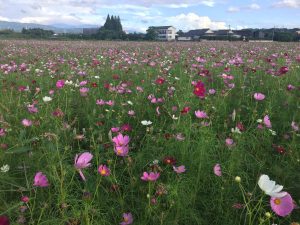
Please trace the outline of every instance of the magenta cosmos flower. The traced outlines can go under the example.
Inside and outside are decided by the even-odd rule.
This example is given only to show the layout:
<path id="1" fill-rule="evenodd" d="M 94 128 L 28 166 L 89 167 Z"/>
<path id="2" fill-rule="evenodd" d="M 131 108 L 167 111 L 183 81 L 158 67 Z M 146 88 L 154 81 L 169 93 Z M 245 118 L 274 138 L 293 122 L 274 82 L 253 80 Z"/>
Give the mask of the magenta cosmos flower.
<path id="1" fill-rule="evenodd" d="M 203 111 L 197 110 L 199 111 L 195 111 L 195 116 L 198 118 L 208 118 L 208 117 L 205 111 Z"/>
<path id="2" fill-rule="evenodd" d="M 222 177 L 222 173 L 220 164 L 216 164 L 213 169 L 215 175 L 220 177 L 221 175 Z"/>
<path id="3" fill-rule="evenodd" d="M 255 92 L 254 97 L 257 101 L 261 101 L 265 99 L 265 95 L 261 93 L 256 93 Z"/>
<path id="4" fill-rule="evenodd" d="M 58 89 L 62 89 L 64 87 L 65 83 L 65 81 L 63 80 L 59 80 L 56 82 L 56 86 Z"/>
<path id="5" fill-rule="evenodd" d="M 92 160 L 93 156 L 92 154 L 88 152 L 85 152 L 80 155 L 76 154 L 75 159 L 74 165 L 75 167 L 78 171 L 81 177 L 84 181 L 86 180 L 84 174 L 82 173 L 82 169 L 83 169 L 90 166 L 91 165 L 90 161 Z"/>
<path id="6" fill-rule="evenodd" d="M 10 222 L 8 217 L 4 215 L 3 215 L 1 216 L 0 217 L 0 225 L 10 225 Z"/>
<path id="7" fill-rule="evenodd" d="M 33 186 L 40 187 L 45 187 L 49 186 L 48 180 L 46 176 L 47 175 L 45 175 L 41 172 L 37 172 L 34 178 L 34 182 Z"/>
<path id="8" fill-rule="evenodd" d="M 186 170 L 184 165 L 182 165 L 177 167 L 173 166 L 173 170 L 178 174 L 184 173 Z"/>
<path id="9" fill-rule="evenodd" d="M 264 123 L 267 128 L 272 128 L 272 127 L 270 119 L 268 115 L 266 115 L 263 120 Z"/>
<path id="10" fill-rule="evenodd" d="M 109 176 L 110 174 L 110 169 L 105 165 L 100 165 L 98 169 L 99 174 L 102 176 Z"/>
<path id="11" fill-rule="evenodd" d="M 142 177 L 141 178 L 142 180 L 147 181 L 155 181 L 160 177 L 160 173 L 154 172 L 149 172 L 151 173 L 144 172 Z"/>
<path id="12" fill-rule="evenodd" d="M 272 210 L 278 215 L 282 217 L 288 216 L 293 210 L 295 206 L 294 205 L 293 200 L 290 194 L 288 193 L 283 197 L 281 198 L 271 197 L 270 202 Z"/>
<path id="13" fill-rule="evenodd" d="M 130 212 L 128 213 L 123 213 L 123 221 L 119 224 L 122 225 L 128 225 L 133 223 L 133 218 L 131 213 Z"/>

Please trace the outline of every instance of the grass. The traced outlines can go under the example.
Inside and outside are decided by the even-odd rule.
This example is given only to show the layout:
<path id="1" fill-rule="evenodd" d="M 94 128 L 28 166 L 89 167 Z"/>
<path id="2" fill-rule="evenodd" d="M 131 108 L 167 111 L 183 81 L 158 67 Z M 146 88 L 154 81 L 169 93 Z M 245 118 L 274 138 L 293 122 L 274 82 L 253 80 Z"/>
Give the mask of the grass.
<path id="1" fill-rule="evenodd" d="M 300 133 L 291 128 L 292 121 L 300 124 L 299 103 L 300 64 L 297 44 L 263 43 L 148 43 L 102 42 L 22 41 L 0 41 L 0 128 L 4 129 L 5 135 L 1 136 L 0 166 L 9 165 L 9 171 L 0 173 L 0 214 L 8 216 L 12 224 L 120 224 L 123 213 L 132 212 L 134 224 L 192 225 L 197 224 L 290 224 L 300 220 L 298 207 L 287 217 L 277 217 L 269 205 L 269 198 L 256 186 L 260 174 L 267 174 L 291 194 L 296 204 L 300 203 L 300 178 L 299 174 L 300 156 Z M 121 127 L 128 123 L 133 130 L 121 132 L 130 137 L 129 156 L 119 157 L 113 151 L 114 147 L 110 137 L 118 134 L 109 132 L 112 127 Z M 74 166 L 74 155 L 89 151 L 94 156 L 90 167 L 82 169 L 87 181 L 82 180 Z M 205 99 L 200 99 L 193 94 L 192 81 L 203 81 L 207 91 Z M 47 176 L 50 185 L 44 188 L 33 186 L 34 176 L 39 170 Z M 185 165 L 186 173 L 176 174 L 171 165 L 165 164 L 163 159 L 168 156 L 176 158 L 176 166 Z M 157 182 L 146 182 L 140 179 L 144 171 L 155 171 L 161 173 Z M 257 119 L 263 119 L 265 115 L 269 115 L 275 135 L 267 128 L 259 129 Z M 97 171 L 99 164 L 106 164 L 111 170 L 110 176 L 102 177 Z M 122 84 L 130 93 L 121 94 L 114 90 L 105 88 L 105 83 L 115 88 Z M 112 106 L 96 106 L 96 99 L 111 100 L 116 103 Z M 90 88 L 86 96 L 81 96 L 79 84 L 82 80 L 89 82 L 84 86 Z M 229 88 L 220 75 L 225 73 L 235 78 L 227 83 L 234 83 L 234 88 Z M 163 103 L 153 104 L 148 99 L 149 94 L 165 99 Z M 270 69 L 277 73 L 282 66 L 287 66 L 290 70 L 281 76 L 270 74 Z M 222 166 L 222 176 L 218 177 L 212 172 L 216 162 Z M 193 113 L 197 110 L 204 110 L 210 118 L 200 119 Z M 61 90 L 56 87 L 57 80 L 72 81 L 72 85 L 65 85 Z M 246 129 L 239 134 L 231 131 L 240 122 Z M 265 94 L 266 98 L 262 101 L 256 101 L 252 96 L 257 92 Z M 39 109 L 37 113 L 29 113 L 27 107 L 30 103 Z M 25 128 L 21 122 L 25 118 L 31 120 L 33 125 Z M 225 146 L 226 137 L 234 140 L 234 146 Z M 52 96 L 52 102 L 43 102 L 44 96 Z M 179 113 L 187 105 L 191 110 L 185 114 Z M 144 120 L 150 120 L 153 124 L 146 126 L 140 124 Z M 276 151 L 276 146 L 283 146 L 285 154 Z M 29 202 L 25 203 L 21 201 L 22 196 L 29 196 Z M 155 82 L 160 77 L 166 81 L 160 85 Z M 202 57 L 207 61 L 203 63 L 197 62 L 197 57 Z M 214 96 L 208 93 L 208 89 L 216 89 Z M 135 116 L 128 116 L 128 110 L 134 110 Z M 296 89 L 286 90 L 290 83 Z M 235 181 L 236 175 L 242 179 L 240 183 Z M 204 75 L 203 68 L 209 70 L 209 74 Z M 207 122 L 209 126 L 203 126 L 200 122 Z M 136 87 L 141 87 L 144 92 L 139 92 Z M 272 213 L 270 218 L 266 216 L 266 212 Z M 272 59 L 273 65 L 265 59 Z M 50 95 L 49 90 L 54 90 L 54 94 Z M 153 160 L 158 160 L 158 164 L 153 164 Z M 26 90 L 19 90 L 22 85 Z M 230 71 L 223 70 L 230 67 Z"/>

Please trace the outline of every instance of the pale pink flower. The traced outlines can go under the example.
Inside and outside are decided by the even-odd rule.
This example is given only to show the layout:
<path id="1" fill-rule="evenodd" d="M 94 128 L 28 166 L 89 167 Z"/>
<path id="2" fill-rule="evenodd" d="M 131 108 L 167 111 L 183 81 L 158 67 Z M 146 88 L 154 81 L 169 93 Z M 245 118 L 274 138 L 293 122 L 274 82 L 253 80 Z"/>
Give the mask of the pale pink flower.
<path id="1" fill-rule="evenodd" d="M 27 119 L 23 119 L 22 121 L 22 125 L 26 127 L 28 127 L 32 126 L 32 121 Z"/>
<path id="2" fill-rule="evenodd" d="M 234 143 L 233 139 L 229 138 L 226 138 L 225 142 L 227 146 L 232 146 Z"/>
<path id="3" fill-rule="evenodd" d="M 299 132 L 299 128 L 298 124 L 297 124 L 293 121 L 292 120 L 291 126 L 293 130 L 297 132 L 298 130 Z"/>
<path id="4" fill-rule="evenodd" d="M 47 175 L 45 175 L 41 172 L 37 172 L 34 178 L 34 182 L 33 186 L 41 187 L 45 187 L 49 186 L 48 180 L 46 176 Z"/>
<path id="5" fill-rule="evenodd" d="M 199 111 L 195 111 L 195 116 L 198 118 L 209 118 L 206 113 L 207 112 L 203 111 L 197 110 Z"/>
<path id="6" fill-rule="evenodd" d="M 133 218 L 131 213 L 123 213 L 123 221 L 119 224 L 122 225 L 129 225 L 133 223 Z"/>
<path id="7" fill-rule="evenodd" d="M 105 101 L 101 99 L 97 99 L 99 100 L 96 100 L 96 104 L 99 105 L 105 105 Z"/>
<path id="8" fill-rule="evenodd" d="M 28 112 L 31 113 L 37 113 L 38 111 L 38 107 L 37 109 L 33 103 L 32 105 L 28 105 L 27 108 Z"/>
<path id="9" fill-rule="evenodd" d="M 264 123 L 267 128 L 272 128 L 271 122 L 268 115 L 266 115 L 263 120 Z"/>
<path id="10" fill-rule="evenodd" d="M 129 110 L 128 113 L 129 116 L 134 116 L 135 114 L 136 113 L 132 110 Z"/>
<path id="11" fill-rule="evenodd" d="M 114 104 L 114 101 L 110 100 L 108 101 L 106 101 L 105 104 L 110 106 L 114 106 L 115 102 Z"/>
<path id="12" fill-rule="evenodd" d="M 6 133 L 4 129 L 2 128 L 0 128 L 0 137 L 2 137 L 6 135 Z"/>
<path id="13" fill-rule="evenodd" d="M 149 172 L 151 173 L 144 172 L 142 177 L 141 178 L 142 180 L 147 181 L 155 181 L 160 177 L 160 173 L 154 172 Z"/>
<path id="14" fill-rule="evenodd" d="M 173 166 L 173 169 L 177 174 L 184 173 L 186 170 L 184 165 L 182 165 L 177 167 Z"/>
<path id="15" fill-rule="evenodd" d="M 113 133 L 119 132 L 120 131 L 120 127 L 112 127 L 111 130 Z"/>
<path id="16" fill-rule="evenodd" d="M 214 174 L 217 176 L 222 176 L 222 172 L 220 164 L 216 164 L 213 169 L 214 170 Z"/>
<path id="17" fill-rule="evenodd" d="M 85 152 L 80 155 L 76 154 L 74 164 L 75 167 L 78 171 L 81 177 L 84 181 L 86 180 L 84 175 L 83 174 L 81 170 L 85 168 L 90 166 L 91 165 L 90 161 L 92 160 L 93 156 L 92 154 L 88 152 Z"/>
<path id="18" fill-rule="evenodd" d="M 254 97 L 257 101 L 261 101 L 265 99 L 265 95 L 261 93 L 256 93 L 255 92 Z"/>

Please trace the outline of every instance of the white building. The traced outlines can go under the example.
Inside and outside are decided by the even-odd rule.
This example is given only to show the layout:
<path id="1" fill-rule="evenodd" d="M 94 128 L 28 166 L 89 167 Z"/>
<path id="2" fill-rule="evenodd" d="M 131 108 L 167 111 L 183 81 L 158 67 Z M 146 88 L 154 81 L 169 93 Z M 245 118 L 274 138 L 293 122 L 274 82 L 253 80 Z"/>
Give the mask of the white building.
<path id="1" fill-rule="evenodd" d="M 154 26 L 149 28 L 152 28 L 157 32 L 158 36 L 157 35 L 157 40 L 164 41 L 174 41 L 176 38 L 176 28 L 172 26 Z"/>

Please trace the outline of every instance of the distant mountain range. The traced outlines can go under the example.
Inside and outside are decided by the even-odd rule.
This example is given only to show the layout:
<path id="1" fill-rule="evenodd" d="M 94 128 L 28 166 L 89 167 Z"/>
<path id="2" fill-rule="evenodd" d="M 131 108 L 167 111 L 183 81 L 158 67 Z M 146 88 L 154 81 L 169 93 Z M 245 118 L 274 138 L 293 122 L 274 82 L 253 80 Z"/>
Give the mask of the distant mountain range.
<path id="1" fill-rule="evenodd" d="M 44 25 L 33 23 L 24 23 L 16 22 L 0 21 L 0 30 L 9 29 L 13 30 L 17 32 L 21 32 L 23 28 L 28 28 L 26 29 L 33 28 L 40 28 L 46 30 L 51 30 L 55 32 L 56 33 L 73 33 L 75 34 L 82 33 L 84 27 L 85 28 L 95 28 L 99 27 L 99 26 L 87 24 L 85 25 L 81 25 L 81 27 L 70 25 L 64 24 L 60 24 Z"/>

